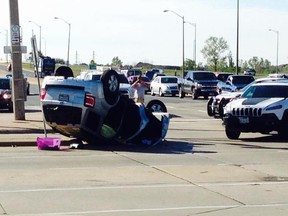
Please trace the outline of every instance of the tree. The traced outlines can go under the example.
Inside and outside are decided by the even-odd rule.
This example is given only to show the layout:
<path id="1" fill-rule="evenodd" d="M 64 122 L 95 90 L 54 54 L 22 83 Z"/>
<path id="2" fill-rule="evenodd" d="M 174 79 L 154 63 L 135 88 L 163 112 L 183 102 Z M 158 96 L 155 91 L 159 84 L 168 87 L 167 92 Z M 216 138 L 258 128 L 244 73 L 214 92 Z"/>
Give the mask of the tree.
<path id="1" fill-rule="evenodd" d="M 249 67 L 254 69 L 260 74 L 265 72 L 265 71 L 269 73 L 270 72 L 274 70 L 271 68 L 271 64 L 269 60 L 265 59 L 265 61 L 263 58 L 259 58 L 255 56 L 254 56 L 250 59 L 249 59 L 244 68 L 245 69 L 249 68 Z"/>
<path id="2" fill-rule="evenodd" d="M 111 65 L 114 66 L 121 67 L 123 63 L 122 62 L 118 57 L 118 56 L 114 57 L 113 56 L 112 63 Z"/>
<path id="3" fill-rule="evenodd" d="M 185 70 L 191 70 L 196 69 L 196 66 L 195 61 L 194 61 L 190 59 L 186 58 L 185 65 Z"/>
<path id="4" fill-rule="evenodd" d="M 211 36 L 205 41 L 206 45 L 204 47 L 201 51 L 207 61 L 207 63 L 208 65 L 213 67 L 214 71 L 217 71 L 219 65 L 223 65 L 222 66 L 226 64 L 226 57 L 225 53 L 228 49 L 229 47 L 227 43 L 222 36 L 219 38 Z"/>

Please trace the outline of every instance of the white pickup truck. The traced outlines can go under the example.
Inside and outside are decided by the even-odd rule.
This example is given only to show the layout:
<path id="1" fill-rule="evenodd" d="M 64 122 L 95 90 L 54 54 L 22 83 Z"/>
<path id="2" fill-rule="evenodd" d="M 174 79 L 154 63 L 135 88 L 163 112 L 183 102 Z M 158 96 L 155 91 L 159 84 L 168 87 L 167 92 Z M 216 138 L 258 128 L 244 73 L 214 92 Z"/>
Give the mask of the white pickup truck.
<path id="1" fill-rule="evenodd" d="M 169 121 L 169 115 L 165 106 L 160 100 L 153 100 L 148 103 L 146 107 L 142 104 L 137 104 L 132 100 L 120 94 L 119 87 L 119 74 L 113 70 L 108 70 L 104 72 L 99 80 L 88 80 L 72 77 L 71 68 L 63 67 L 56 70 L 55 76 L 46 76 L 43 81 L 41 91 L 41 100 L 45 121 L 54 130 L 66 136 L 76 138 L 89 144 L 96 144 L 105 141 L 110 141 L 118 143 L 141 145 L 155 145 L 161 142 L 165 137 L 168 129 Z"/>

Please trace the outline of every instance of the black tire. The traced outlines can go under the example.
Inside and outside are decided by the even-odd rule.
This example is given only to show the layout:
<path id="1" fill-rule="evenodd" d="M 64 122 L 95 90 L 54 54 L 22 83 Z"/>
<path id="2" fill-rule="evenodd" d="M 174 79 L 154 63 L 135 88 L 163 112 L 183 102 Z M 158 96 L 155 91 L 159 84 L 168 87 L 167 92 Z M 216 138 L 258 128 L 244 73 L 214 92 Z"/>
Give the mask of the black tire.
<path id="1" fill-rule="evenodd" d="M 66 79 L 69 77 L 74 77 L 74 76 L 73 72 L 71 68 L 67 66 L 60 66 L 55 72 L 55 76 L 64 76 L 65 80 Z M 41 72 L 41 76 L 42 78 L 42 74 Z"/>
<path id="2" fill-rule="evenodd" d="M 151 88 L 150 91 L 151 96 L 155 96 L 155 94 L 153 88 Z"/>
<path id="3" fill-rule="evenodd" d="M 118 73 L 114 70 L 105 70 L 101 77 L 101 80 L 103 84 L 103 90 L 105 99 L 107 103 L 111 105 L 115 105 L 118 101 L 120 96 L 119 89 L 119 85 L 120 85 L 119 81 L 119 77 Z"/>
<path id="4" fill-rule="evenodd" d="M 151 102 L 150 100 L 146 106 L 146 108 L 150 110 L 152 112 L 167 112 L 167 109 L 165 105 L 162 101 L 158 100 L 151 100 Z"/>
<path id="5" fill-rule="evenodd" d="M 224 113 L 224 103 L 223 98 L 219 103 L 218 110 L 220 118 L 223 119 Z"/>
<path id="6" fill-rule="evenodd" d="M 288 110 L 286 110 L 283 115 L 282 119 L 281 123 L 282 121 L 281 125 L 277 131 L 279 139 L 280 138 L 282 138 L 287 139 L 288 137 Z"/>
<path id="7" fill-rule="evenodd" d="M 231 130 L 230 131 L 229 126 L 226 125 L 225 127 L 225 131 L 227 138 L 234 140 L 238 139 L 241 133 L 240 131 L 235 130 Z"/>
<path id="8" fill-rule="evenodd" d="M 192 90 L 192 99 L 195 100 L 199 97 L 198 96 L 194 87 Z"/>
<path id="9" fill-rule="evenodd" d="M 212 117 L 214 114 L 213 110 L 212 109 L 213 97 L 212 97 L 208 100 L 207 105 L 207 112 L 208 116 Z"/>
<path id="10" fill-rule="evenodd" d="M 185 97 L 185 93 L 182 86 L 180 86 L 179 89 L 179 98 L 184 98 Z"/>

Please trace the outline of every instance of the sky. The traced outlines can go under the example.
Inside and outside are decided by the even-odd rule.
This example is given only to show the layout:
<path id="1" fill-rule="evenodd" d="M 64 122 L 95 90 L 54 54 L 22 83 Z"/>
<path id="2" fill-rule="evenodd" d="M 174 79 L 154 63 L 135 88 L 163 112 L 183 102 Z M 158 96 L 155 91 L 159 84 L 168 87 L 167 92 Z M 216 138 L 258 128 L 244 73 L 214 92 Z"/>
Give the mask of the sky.
<path id="1" fill-rule="evenodd" d="M 223 37 L 227 42 L 235 62 L 236 59 L 237 25 L 237 0 L 81 0 L 51 0 L 47 1 L 35 0 L 18 0 L 19 10 L 19 22 L 22 29 L 22 46 L 27 46 L 28 53 L 31 49 L 31 36 L 35 33 L 39 49 L 40 27 L 41 25 L 41 50 L 43 54 L 55 58 L 67 59 L 69 26 L 67 23 L 71 23 L 69 60 L 71 64 L 84 62 L 88 63 L 93 59 L 99 64 L 112 63 L 112 58 L 117 56 L 126 65 L 134 65 L 141 61 L 157 65 L 182 65 L 182 20 L 177 14 L 184 17 L 185 22 L 195 23 L 196 27 L 185 23 L 184 41 L 185 58 L 194 59 L 194 37 L 196 29 L 196 62 L 206 64 L 201 51 L 205 45 L 205 41 L 210 37 Z M 239 0 L 239 60 L 248 60 L 254 56 L 268 60 L 276 66 L 277 52 L 277 30 L 279 36 L 278 65 L 288 63 L 288 0 Z M 10 45 L 10 25 L 9 0 L 1 0 L 0 19 L 0 60 L 5 58 L 2 47 L 6 45 L 6 29 L 8 29 L 8 36 Z M 28 54 L 23 54 L 23 62 L 26 58 Z M 164 14 L 164 10 L 171 10 Z M 53 19 L 57 17 L 62 19 Z"/>

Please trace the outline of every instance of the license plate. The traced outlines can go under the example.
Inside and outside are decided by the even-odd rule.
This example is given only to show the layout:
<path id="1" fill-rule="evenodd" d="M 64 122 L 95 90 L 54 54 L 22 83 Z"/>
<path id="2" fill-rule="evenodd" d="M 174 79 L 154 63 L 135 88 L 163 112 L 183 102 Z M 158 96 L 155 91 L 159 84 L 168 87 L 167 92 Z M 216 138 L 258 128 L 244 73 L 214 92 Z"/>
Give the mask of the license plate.
<path id="1" fill-rule="evenodd" d="M 59 97 L 59 101 L 62 101 L 69 102 L 69 95 L 64 94 L 60 94 Z"/>
<path id="2" fill-rule="evenodd" d="M 249 124 L 249 118 L 247 117 L 239 117 L 239 120 L 240 124 Z"/>

